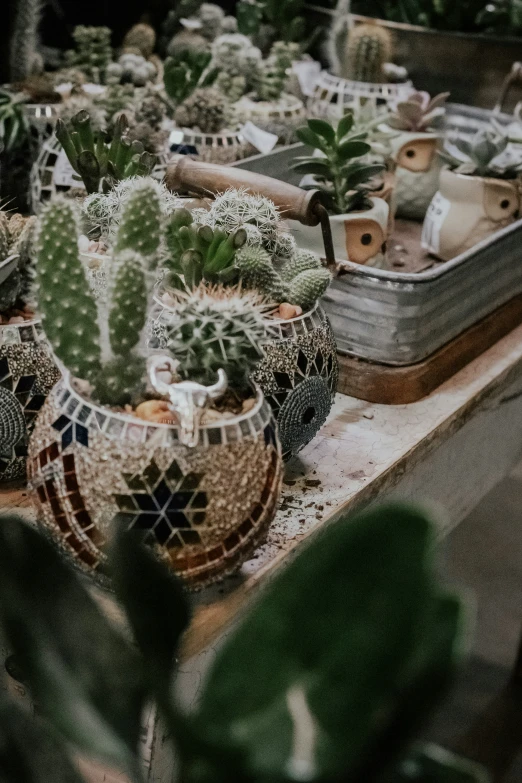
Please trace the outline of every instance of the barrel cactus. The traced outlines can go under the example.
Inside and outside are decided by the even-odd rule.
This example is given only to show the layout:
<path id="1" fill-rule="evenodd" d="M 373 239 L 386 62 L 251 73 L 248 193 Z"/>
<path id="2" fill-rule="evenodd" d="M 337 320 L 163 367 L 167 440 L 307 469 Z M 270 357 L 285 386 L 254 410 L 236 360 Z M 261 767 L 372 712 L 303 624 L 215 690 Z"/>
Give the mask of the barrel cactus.
<path id="1" fill-rule="evenodd" d="M 226 126 L 229 119 L 229 108 L 226 100 L 221 92 L 214 87 L 198 88 L 176 108 L 174 119 L 179 126 L 198 130 L 202 133 L 215 134 L 223 130 Z"/>

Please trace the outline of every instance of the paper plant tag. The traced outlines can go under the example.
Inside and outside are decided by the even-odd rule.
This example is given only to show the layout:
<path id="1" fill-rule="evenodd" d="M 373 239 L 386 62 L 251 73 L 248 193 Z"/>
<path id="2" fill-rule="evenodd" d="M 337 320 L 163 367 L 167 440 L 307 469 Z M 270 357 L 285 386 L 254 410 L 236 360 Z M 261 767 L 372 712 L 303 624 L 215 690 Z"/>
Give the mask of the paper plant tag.
<path id="1" fill-rule="evenodd" d="M 57 186 L 81 187 L 81 181 L 74 179 L 76 173 L 70 163 L 64 150 L 62 149 L 57 158 L 53 172 L 53 183 Z"/>
<path id="2" fill-rule="evenodd" d="M 451 202 L 437 191 L 431 202 L 426 214 L 423 226 L 421 241 L 422 248 L 427 251 L 436 254 L 440 253 L 440 232 L 443 224 L 450 210 Z"/>
<path id="3" fill-rule="evenodd" d="M 261 154 L 269 154 L 278 142 L 278 136 L 263 130 L 258 127 L 250 121 L 247 121 L 240 130 L 240 132 L 244 139 L 254 146 Z"/>
<path id="4" fill-rule="evenodd" d="M 319 76 L 321 72 L 321 64 L 314 60 L 303 60 L 294 62 L 292 66 L 292 70 L 296 74 L 300 88 L 304 96 L 309 97 L 313 95 L 314 89 Z"/>

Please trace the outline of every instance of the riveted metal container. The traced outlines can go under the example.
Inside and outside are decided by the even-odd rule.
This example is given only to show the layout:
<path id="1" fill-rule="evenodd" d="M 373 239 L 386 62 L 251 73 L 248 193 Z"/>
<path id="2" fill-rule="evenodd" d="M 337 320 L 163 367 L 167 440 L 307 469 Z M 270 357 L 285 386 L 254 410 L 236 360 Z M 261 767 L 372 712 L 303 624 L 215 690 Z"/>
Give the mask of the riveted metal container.
<path id="1" fill-rule="evenodd" d="M 339 351 L 375 362 L 392 365 L 409 365 L 423 360 L 471 326 L 517 295 L 522 293 L 522 219 L 514 223 L 451 261 L 415 274 L 377 269 L 347 262 L 346 273 L 334 280 L 323 300 L 323 305 L 331 321 Z M 240 167 L 277 177 L 293 184 L 299 184 L 300 176 L 289 169 L 292 158 L 302 153 L 303 145 L 294 145 L 267 156 L 258 156 L 239 163 Z M 450 104 L 446 123 L 448 132 L 472 133 L 489 122 L 491 113 L 481 109 Z M 512 119 L 506 115 L 497 115 L 498 121 L 506 123 Z"/>

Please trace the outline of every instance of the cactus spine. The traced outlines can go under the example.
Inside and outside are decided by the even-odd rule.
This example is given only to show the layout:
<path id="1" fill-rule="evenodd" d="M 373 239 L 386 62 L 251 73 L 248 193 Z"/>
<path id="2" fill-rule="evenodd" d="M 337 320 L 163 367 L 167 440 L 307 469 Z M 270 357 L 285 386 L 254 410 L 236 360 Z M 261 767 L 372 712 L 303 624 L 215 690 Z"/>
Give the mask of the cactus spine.
<path id="1" fill-rule="evenodd" d="M 41 70 L 42 62 L 38 51 L 38 32 L 43 6 L 43 0 L 17 0 L 15 20 L 11 42 L 10 55 L 10 77 L 12 82 L 22 82 L 35 72 Z"/>
<path id="2" fill-rule="evenodd" d="M 347 73 L 340 74 L 356 81 L 374 83 L 381 83 L 384 79 L 383 66 L 391 58 L 391 38 L 388 31 L 378 25 L 368 24 L 353 28 L 349 33 L 346 61 Z"/>
<path id="3" fill-rule="evenodd" d="M 73 204 L 59 198 L 44 209 L 37 241 L 38 258 L 36 279 L 39 307 L 45 332 L 55 354 L 71 372 L 73 376 L 92 382 L 101 370 L 100 332 L 97 319 L 97 309 L 89 290 L 87 278 L 79 257 L 77 242 L 78 223 Z"/>

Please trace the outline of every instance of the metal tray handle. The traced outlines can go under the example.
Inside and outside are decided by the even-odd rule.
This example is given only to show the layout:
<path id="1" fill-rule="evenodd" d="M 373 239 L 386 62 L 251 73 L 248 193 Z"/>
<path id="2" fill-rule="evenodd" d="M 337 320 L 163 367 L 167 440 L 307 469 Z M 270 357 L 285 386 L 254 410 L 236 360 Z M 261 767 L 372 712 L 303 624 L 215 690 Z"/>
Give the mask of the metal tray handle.
<path id="1" fill-rule="evenodd" d="M 168 166 L 165 179 L 166 185 L 171 191 L 186 190 L 200 196 L 208 196 L 223 192 L 229 188 L 244 188 L 252 194 L 260 194 L 271 199 L 280 210 L 284 218 L 295 220 L 309 226 L 321 225 L 327 265 L 336 265 L 328 213 L 322 203 L 322 193 L 318 190 L 307 191 L 274 178 L 237 168 L 232 168 L 222 165 L 202 162 L 186 157 L 182 157 Z"/>
<path id="2" fill-rule="evenodd" d="M 493 110 L 494 115 L 502 112 L 504 104 L 512 87 L 518 83 L 522 83 L 522 62 L 514 62 L 510 71 L 505 78 L 500 91 L 499 98 Z"/>

